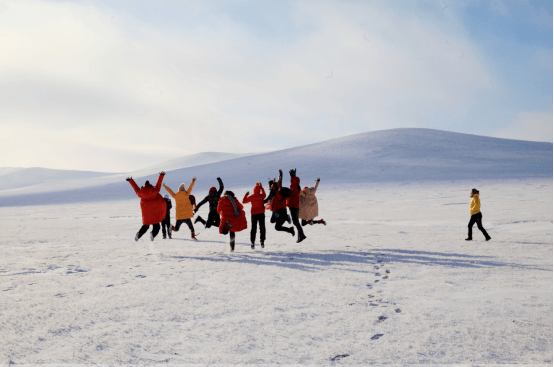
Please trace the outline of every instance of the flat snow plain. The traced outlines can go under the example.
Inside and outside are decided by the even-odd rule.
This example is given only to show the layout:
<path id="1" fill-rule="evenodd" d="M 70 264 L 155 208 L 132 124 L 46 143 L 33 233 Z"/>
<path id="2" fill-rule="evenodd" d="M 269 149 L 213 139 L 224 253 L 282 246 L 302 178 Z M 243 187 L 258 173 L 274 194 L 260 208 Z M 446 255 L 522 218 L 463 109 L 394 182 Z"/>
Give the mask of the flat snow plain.
<path id="1" fill-rule="evenodd" d="M 321 215 L 329 224 L 304 227 L 308 239 L 298 245 L 290 235 L 273 231 L 267 214 L 268 237 L 265 251 L 249 249 L 249 229 L 238 234 L 236 253 L 229 253 L 228 237 L 197 226 L 200 242 L 191 242 L 188 230 L 182 230 L 171 240 L 158 236 L 152 243 L 147 234 L 137 243 L 133 238 L 141 223 L 139 199 L 94 203 L 0 208 L 0 359 L 0 363 L 31 364 L 409 364 L 552 364 L 552 290 L 552 179 L 504 181 L 371 184 L 364 186 L 329 186 L 322 180 L 318 194 Z M 464 241 L 469 214 L 469 192 L 472 187 L 480 189 L 484 225 L 493 239 L 487 243 L 475 226 L 473 243 Z M 229 188 L 242 198 L 246 189 Z"/>

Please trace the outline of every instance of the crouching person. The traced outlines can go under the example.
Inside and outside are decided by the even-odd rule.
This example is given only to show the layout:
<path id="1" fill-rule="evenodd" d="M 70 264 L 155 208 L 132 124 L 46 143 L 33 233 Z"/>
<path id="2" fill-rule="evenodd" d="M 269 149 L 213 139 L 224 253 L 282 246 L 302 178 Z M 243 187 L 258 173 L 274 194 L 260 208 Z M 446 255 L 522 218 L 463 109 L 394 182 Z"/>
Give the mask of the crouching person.
<path id="1" fill-rule="evenodd" d="M 219 201 L 217 209 L 218 214 L 221 215 L 219 230 L 221 234 L 225 235 L 229 234 L 230 238 L 230 251 L 233 252 L 235 247 L 235 233 L 243 230 L 247 228 L 247 223 L 245 213 L 243 209 L 243 205 L 236 199 L 234 193 L 231 191 L 226 191 L 223 196 Z"/>

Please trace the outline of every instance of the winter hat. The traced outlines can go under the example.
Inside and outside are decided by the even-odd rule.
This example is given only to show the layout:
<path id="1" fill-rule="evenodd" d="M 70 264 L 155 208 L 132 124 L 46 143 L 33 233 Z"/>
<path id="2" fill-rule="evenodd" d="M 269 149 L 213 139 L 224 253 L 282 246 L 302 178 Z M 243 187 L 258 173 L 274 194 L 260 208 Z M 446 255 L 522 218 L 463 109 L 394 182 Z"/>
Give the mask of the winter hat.
<path id="1" fill-rule="evenodd" d="M 209 191 L 217 191 L 216 187 L 210 187 Z"/>
<path id="2" fill-rule="evenodd" d="M 235 197 L 235 194 L 231 191 L 226 191 L 225 194 L 226 195 L 233 197 Z"/>
<path id="3" fill-rule="evenodd" d="M 145 186 L 151 186 L 151 185 L 148 180 L 145 182 Z"/>
<path id="4" fill-rule="evenodd" d="M 477 189 L 473 188 L 472 191 L 472 195 L 479 194 L 479 191 Z"/>
<path id="5" fill-rule="evenodd" d="M 185 185 L 183 182 L 179 187 L 179 191 L 185 191 Z"/>
<path id="6" fill-rule="evenodd" d="M 307 186 L 302 189 L 305 190 L 309 188 Z"/>

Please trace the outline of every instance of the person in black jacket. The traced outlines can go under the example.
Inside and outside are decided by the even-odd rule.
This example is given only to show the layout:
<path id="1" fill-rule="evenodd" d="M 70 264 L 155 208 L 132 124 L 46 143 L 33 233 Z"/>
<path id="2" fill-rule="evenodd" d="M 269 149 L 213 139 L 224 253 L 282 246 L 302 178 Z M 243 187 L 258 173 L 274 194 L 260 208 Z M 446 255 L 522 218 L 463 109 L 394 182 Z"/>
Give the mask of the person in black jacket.
<path id="1" fill-rule="evenodd" d="M 194 223 L 200 222 L 205 225 L 205 228 L 210 228 L 211 226 L 220 227 L 220 216 L 217 211 L 218 204 L 222 193 L 224 189 L 223 181 L 218 176 L 217 180 L 219 184 L 219 191 L 214 187 L 209 188 L 209 193 L 201 202 L 197 204 L 196 209 L 194 209 L 194 213 L 197 213 L 201 206 L 208 202 L 209 204 L 209 210 L 208 219 L 206 222 L 199 214 L 196 219 Z"/>
<path id="2" fill-rule="evenodd" d="M 164 199 L 166 202 L 167 207 L 166 211 L 166 215 L 161 224 L 162 224 L 162 229 L 163 239 L 166 239 L 166 226 L 167 228 L 167 234 L 170 239 L 172 238 L 171 233 L 170 212 L 171 207 L 172 209 L 172 203 L 169 195 L 164 195 Z"/>

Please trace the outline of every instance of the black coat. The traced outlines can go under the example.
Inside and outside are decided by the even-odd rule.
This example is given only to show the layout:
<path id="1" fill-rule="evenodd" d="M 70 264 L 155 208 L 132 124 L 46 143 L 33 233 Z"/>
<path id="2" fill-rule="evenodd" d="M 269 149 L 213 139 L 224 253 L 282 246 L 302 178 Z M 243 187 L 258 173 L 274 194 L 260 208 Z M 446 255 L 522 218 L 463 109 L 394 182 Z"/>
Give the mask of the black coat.
<path id="1" fill-rule="evenodd" d="M 164 198 L 164 201 L 165 199 L 167 205 L 166 214 L 166 218 L 169 218 L 170 216 L 170 209 L 172 208 L 172 204 L 171 199 Z"/>
<path id="2" fill-rule="evenodd" d="M 207 202 L 209 202 L 209 210 L 210 212 L 214 211 L 217 212 L 217 209 L 220 198 L 224 188 L 223 182 L 220 180 L 218 180 L 219 184 L 220 187 L 218 191 L 213 195 L 208 194 L 201 202 L 197 204 L 196 210 L 198 211 L 202 205 L 203 205 Z"/>

